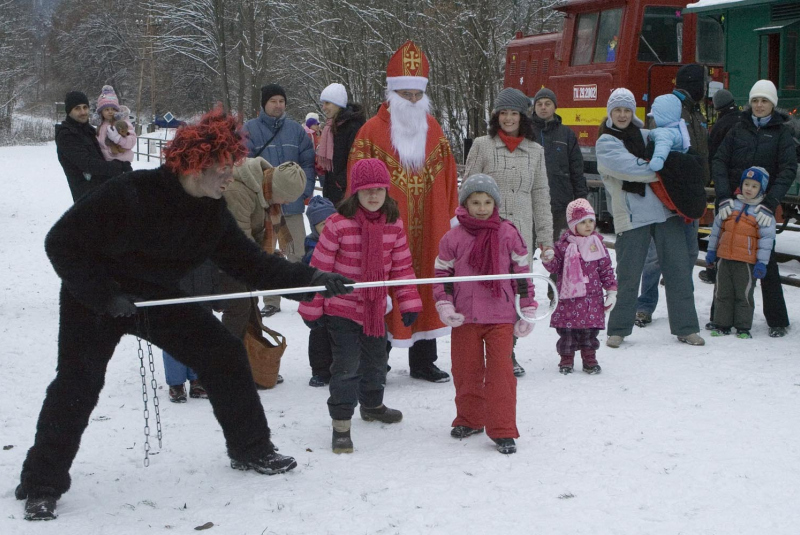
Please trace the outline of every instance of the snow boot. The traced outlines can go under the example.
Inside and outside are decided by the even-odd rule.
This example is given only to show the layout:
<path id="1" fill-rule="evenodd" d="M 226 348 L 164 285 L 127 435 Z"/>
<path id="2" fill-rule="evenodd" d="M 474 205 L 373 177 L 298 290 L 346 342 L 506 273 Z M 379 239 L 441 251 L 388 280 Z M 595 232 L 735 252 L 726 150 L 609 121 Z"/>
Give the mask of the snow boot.
<path id="1" fill-rule="evenodd" d="M 641 311 L 643 312 L 636 312 L 635 317 L 635 325 L 639 327 L 644 327 L 652 322 L 652 313 Z"/>
<path id="2" fill-rule="evenodd" d="M 190 381 L 189 397 L 197 399 L 208 399 L 208 395 L 206 390 L 198 380 Z"/>
<path id="3" fill-rule="evenodd" d="M 521 377 L 525 375 L 525 370 L 517 361 L 514 353 L 512 351 L 512 357 L 513 373 L 515 377 Z"/>
<path id="4" fill-rule="evenodd" d="M 281 310 L 280 308 L 273 305 L 266 305 L 262 308 L 261 312 L 261 316 L 267 318 L 265 317 L 270 317 L 277 313 Z"/>
<path id="5" fill-rule="evenodd" d="M 716 326 L 718 327 L 710 332 L 712 333 L 710 333 L 712 337 L 719 337 L 729 335 L 731 334 L 731 328 L 729 327 L 724 327 Z"/>
<path id="6" fill-rule="evenodd" d="M 379 421 L 383 423 L 396 423 L 402 421 L 402 412 L 398 410 L 389 408 L 382 404 L 378 407 L 374 408 L 367 408 L 362 405 L 360 407 L 360 413 L 362 420 L 369 422 L 374 421 Z"/>
<path id="7" fill-rule="evenodd" d="M 572 373 L 574 364 L 574 353 L 569 355 L 560 355 L 561 359 L 559 365 L 559 372 L 564 375 Z"/>
<path id="8" fill-rule="evenodd" d="M 495 443 L 498 451 L 502 454 L 511 454 L 516 453 L 516 445 L 514 439 L 510 438 L 500 438 L 496 439 L 492 439 Z"/>
<path id="9" fill-rule="evenodd" d="M 745 329 L 737 329 L 737 332 L 736 337 L 740 339 L 751 339 L 753 338 L 749 330 Z"/>
<path id="10" fill-rule="evenodd" d="M 57 499 L 52 496 L 33 497 L 29 496 L 26 501 L 24 518 L 31 521 L 38 520 L 42 520 L 44 521 L 56 519 L 58 515 L 56 511 Z"/>
<path id="11" fill-rule="evenodd" d="M 611 348 L 619 348 L 623 341 L 625 337 L 616 335 L 612 335 L 607 337 L 606 345 Z"/>
<path id="12" fill-rule="evenodd" d="M 439 383 L 450 382 L 450 375 L 437 367 L 435 364 L 431 363 L 417 369 L 410 370 L 410 375 L 412 378 L 425 380 L 430 382 Z"/>
<path id="13" fill-rule="evenodd" d="M 685 336 L 679 336 L 677 337 L 680 342 L 686 343 L 693 346 L 704 346 L 705 342 L 703 338 L 697 333 L 692 333 Z"/>
<path id="14" fill-rule="evenodd" d="M 718 327 L 716 323 L 712 321 L 707 322 L 704 327 L 706 331 L 707 330 L 712 331 L 717 329 Z"/>
<path id="15" fill-rule="evenodd" d="M 171 402 L 176 403 L 187 403 L 187 396 L 184 384 L 179 385 L 174 385 L 169 386 L 169 397 Z"/>
<path id="16" fill-rule="evenodd" d="M 787 330 L 786 327 L 770 327 L 769 330 L 769 336 L 774 338 L 781 337 L 785 336 L 787 334 Z"/>
<path id="17" fill-rule="evenodd" d="M 601 373 L 601 368 L 598 363 L 596 359 L 596 354 L 595 350 L 589 350 L 585 349 L 581 351 L 581 355 L 583 363 L 583 371 L 588 374 L 592 375 Z"/>
<path id="18" fill-rule="evenodd" d="M 484 432 L 484 428 L 472 428 L 464 425 L 460 425 L 452 428 L 450 435 L 454 438 L 459 439 L 463 439 L 470 436 Z"/>
<path id="19" fill-rule="evenodd" d="M 698 278 L 703 282 L 709 284 L 715 284 L 716 280 L 717 268 L 708 268 L 705 270 L 701 270 L 698 274 Z"/>
<path id="20" fill-rule="evenodd" d="M 259 474 L 274 475 L 283 473 L 293 469 L 297 466 L 296 460 L 292 457 L 280 455 L 276 451 L 257 458 L 246 460 L 241 460 L 231 459 L 231 468 L 244 471 L 253 470 Z"/>
<path id="21" fill-rule="evenodd" d="M 351 420 L 334 420 L 332 422 L 333 427 L 332 442 L 332 450 L 334 454 L 353 453 L 353 444 L 350 433 L 351 427 Z"/>
<path id="22" fill-rule="evenodd" d="M 309 386 L 316 387 L 324 387 L 330 383 L 330 377 L 325 377 L 321 375 L 313 375 L 309 381 Z"/>

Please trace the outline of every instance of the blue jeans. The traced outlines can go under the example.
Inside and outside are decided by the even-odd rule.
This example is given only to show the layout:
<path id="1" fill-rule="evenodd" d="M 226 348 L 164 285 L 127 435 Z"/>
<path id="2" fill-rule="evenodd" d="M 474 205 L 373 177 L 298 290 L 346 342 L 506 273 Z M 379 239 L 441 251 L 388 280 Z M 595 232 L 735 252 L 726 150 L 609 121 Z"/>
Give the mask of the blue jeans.
<path id="1" fill-rule="evenodd" d="M 656 250 L 655 243 L 651 241 L 642 274 L 640 294 L 637 301 L 636 312 L 644 312 L 652 314 L 655 310 L 657 306 L 659 297 L 658 287 L 661 276 L 661 270 Z M 688 224 L 684 223 L 682 224 L 685 234 L 689 260 L 690 269 L 692 272 L 699 253 L 698 232 L 698 220 Z"/>
<path id="2" fill-rule="evenodd" d="M 187 380 L 192 381 L 197 380 L 198 376 L 192 369 L 178 361 L 167 352 L 163 350 L 163 358 L 166 382 L 170 386 L 175 386 L 184 384 Z"/>

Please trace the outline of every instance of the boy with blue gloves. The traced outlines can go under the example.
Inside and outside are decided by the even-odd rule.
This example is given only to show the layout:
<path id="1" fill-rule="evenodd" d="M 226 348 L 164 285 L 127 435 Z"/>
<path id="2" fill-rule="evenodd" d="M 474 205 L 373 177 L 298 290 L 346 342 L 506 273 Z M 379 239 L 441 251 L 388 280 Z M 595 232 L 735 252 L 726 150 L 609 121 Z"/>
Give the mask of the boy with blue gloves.
<path id="1" fill-rule="evenodd" d="M 743 172 L 734 204 L 722 206 L 715 218 L 708 246 L 706 261 L 709 266 L 717 264 L 717 277 L 715 289 L 715 303 L 712 321 L 718 326 L 711 333 L 712 337 L 730 334 L 732 326 L 736 328 L 738 338 L 747 339 L 752 338 L 750 333 L 754 311 L 753 295 L 756 279 L 762 279 L 765 275 L 776 234 L 776 224 L 774 218 L 769 226 L 760 226 L 753 211 L 762 202 L 769 179 L 768 171 L 760 167 L 750 167 Z"/>

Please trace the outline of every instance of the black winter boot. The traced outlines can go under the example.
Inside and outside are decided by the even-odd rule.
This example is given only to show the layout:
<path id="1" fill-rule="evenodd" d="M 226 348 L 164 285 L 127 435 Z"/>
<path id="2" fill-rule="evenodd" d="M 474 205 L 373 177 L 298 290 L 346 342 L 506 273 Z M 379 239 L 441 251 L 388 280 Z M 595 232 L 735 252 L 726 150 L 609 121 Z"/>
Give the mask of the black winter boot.
<path id="1" fill-rule="evenodd" d="M 332 450 L 334 454 L 353 453 L 353 444 L 350 433 L 351 427 L 351 420 L 333 420 Z"/>
<path id="2" fill-rule="evenodd" d="M 516 453 L 516 446 L 515 442 L 513 438 L 500 438 L 496 439 L 492 439 L 495 443 L 499 452 L 503 454 L 511 454 Z"/>
<path id="3" fill-rule="evenodd" d="M 297 466 L 296 460 L 292 457 L 280 455 L 274 451 L 261 457 L 247 460 L 241 460 L 231 459 L 231 468 L 239 470 L 253 470 L 260 474 L 271 475 L 280 474 L 293 469 Z"/>
<path id="4" fill-rule="evenodd" d="M 375 408 L 367 408 L 362 405 L 360 407 L 360 414 L 362 419 L 367 422 L 374 421 L 379 421 L 383 423 L 396 423 L 402 421 L 402 412 L 398 410 L 388 408 L 383 404 Z"/>

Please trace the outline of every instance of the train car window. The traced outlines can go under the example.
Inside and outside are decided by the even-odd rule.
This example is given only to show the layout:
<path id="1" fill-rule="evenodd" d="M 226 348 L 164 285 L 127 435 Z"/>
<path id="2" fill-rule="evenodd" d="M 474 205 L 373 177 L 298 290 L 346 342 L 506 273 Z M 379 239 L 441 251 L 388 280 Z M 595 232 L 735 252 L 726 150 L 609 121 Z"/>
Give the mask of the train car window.
<path id="1" fill-rule="evenodd" d="M 646 6 L 639 41 L 639 48 L 637 57 L 638 61 L 663 63 L 670 62 L 679 62 L 681 58 L 681 52 L 680 48 L 681 40 L 679 35 L 682 28 L 681 7 L 647 7 Z"/>
<path id="2" fill-rule="evenodd" d="M 592 59 L 593 46 L 595 41 L 594 37 L 599 13 L 586 13 L 578 15 L 577 27 L 574 40 L 572 61 L 572 65 L 585 65 L 590 63 Z"/>
<path id="3" fill-rule="evenodd" d="M 724 64 L 724 36 L 723 27 L 720 21 L 710 16 L 703 15 L 699 15 L 698 20 L 696 46 L 697 44 L 696 56 L 698 62 L 709 64 Z"/>
<path id="4" fill-rule="evenodd" d="M 607 63 L 615 61 L 618 48 L 618 39 L 622 16 L 622 8 L 604 10 L 600 15 L 600 19 L 595 46 L 594 63 Z"/>

